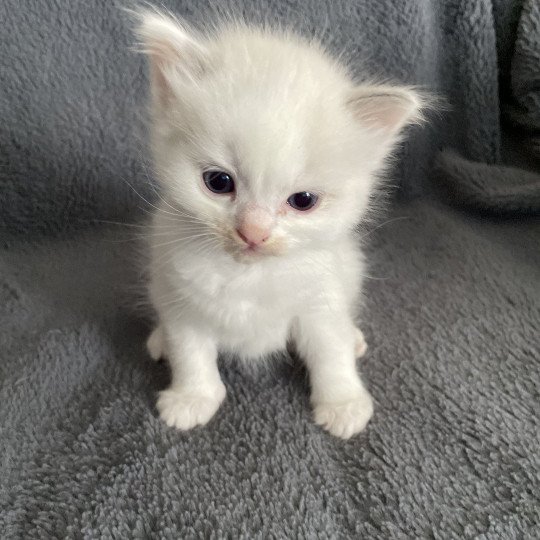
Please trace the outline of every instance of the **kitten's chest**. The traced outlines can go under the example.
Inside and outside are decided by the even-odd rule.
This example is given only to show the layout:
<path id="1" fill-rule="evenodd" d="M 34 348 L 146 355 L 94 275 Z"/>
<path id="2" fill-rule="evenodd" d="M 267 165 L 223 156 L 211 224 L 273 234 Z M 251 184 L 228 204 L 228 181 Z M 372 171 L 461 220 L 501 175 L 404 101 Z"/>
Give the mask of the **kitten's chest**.
<path id="1" fill-rule="evenodd" d="M 297 286 L 294 276 L 275 268 L 271 271 L 255 267 L 247 267 L 241 272 L 231 272 L 220 266 L 206 269 L 184 268 L 181 276 L 189 283 L 190 297 L 209 323 L 219 334 L 224 346 L 236 350 L 244 350 L 249 356 L 256 356 L 284 346 L 291 320 L 297 311 L 298 295 L 294 293 Z"/>
<path id="2" fill-rule="evenodd" d="M 259 357 L 285 347 L 293 320 L 307 311 L 316 309 L 321 305 L 328 306 L 328 300 L 324 291 L 337 290 L 333 285 L 341 265 L 333 264 L 333 260 L 328 260 L 309 252 L 303 260 L 297 253 L 294 258 L 278 258 L 259 261 L 251 265 L 241 265 L 224 256 L 210 259 L 183 252 L 168 268 L 165 290 L 178 298 L 174 301 L 180 308 L 179 316 L 184 316 L 208 328 L 212 333 L 220 349 L 232 352 L 245 358 Z"/>
<path id="3" fill-rule="evenodd" d="M 289 277 L 287 280 L 284 276 L 248 270 L 241 274 L 233 275 L 217 271 L 208 272 L 204 275 L 199 274 L 192 282 L 199 292 L 200 296 L 213 310 L 219 309 L 225 312 L 233 312 L 239 318 L 249 318 L 254 321 L 262 317 L 269 316 L 295 304 Z"/>

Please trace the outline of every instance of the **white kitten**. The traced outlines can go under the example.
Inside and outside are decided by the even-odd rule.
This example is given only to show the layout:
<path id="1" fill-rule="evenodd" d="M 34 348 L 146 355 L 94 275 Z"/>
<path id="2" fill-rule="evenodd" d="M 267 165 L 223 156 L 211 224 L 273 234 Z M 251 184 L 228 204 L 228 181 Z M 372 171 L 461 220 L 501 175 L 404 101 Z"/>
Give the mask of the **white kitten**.
<path id="1" fill-rule="evenodd" d="M 285 33 L 231 25 L 202 36 L 175 20 L 155 12 L 143 13 L 139 33 L 150 61 L 152 93 L 152 148 L 163 195 L 152 223 L 150 296 L 160 321 L 147 343 L 152 358 L 167 357 L 172 369 L 172 385 L 159 396 L 157 407 L 164 422 L 183 430 L 209 422 L 226 395 L 217 367 L 218 352 L 228 352 L 247 359 L 257 359 L 283 348 L 290 339 L 309 369 L 314 420 L 336 436 L 347 438 L 363 429 L 373 413 L 373 404 L 357 373 L 355 360 L 367 347 L 354 322 L 363 267 L 355 225 L 365 216 L 377 176 L 403 127 L 420 119 L 421 98 L 411 89 L 386 85 L 354 85 L 347 71 L 317 45 Z"/>

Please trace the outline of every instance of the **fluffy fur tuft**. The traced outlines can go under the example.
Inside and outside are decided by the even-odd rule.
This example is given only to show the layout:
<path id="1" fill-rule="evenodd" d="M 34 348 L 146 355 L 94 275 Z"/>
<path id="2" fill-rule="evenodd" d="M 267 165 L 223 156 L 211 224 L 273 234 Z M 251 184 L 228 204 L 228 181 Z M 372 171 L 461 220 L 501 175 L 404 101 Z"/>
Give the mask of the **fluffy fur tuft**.
<path id="1" fill-rule="evenodd" d="M 354 323 L 364 264 L 354 229 L 366 214 L 380 172 L 405 126 L 422 120 L 423 99 L 415 89 L 384 84 L 354 84 L 346 69 L 316 44 L 309 43 L 289 33 L 251 27 L 236 22 L 201 35 L 182 22 L 153 10 L 141 13 L 138 34 L 150 62 L 151 88 L 152 150 L 163 194 L 152 222 L 150 295 L 160 321 L 147 342 L 152 358 L 167 357 L 172 367 L 172 386 L 161 394 L 157 404 L 162 418 L 170 425 L 184 430 L 209 421 L 226 395 L 217 368 L 217 353 L 231 353 L 247 359 L 258 359 L 283 348 L 291 340 L 309 370 L 315 420 L 335 435 L 346 438 L 363 429 L 374 411 L 372 401 L 357 373 L 355 359 L 367 349 L 362 334 Z M 307 212 L 292 206 L 290 195 L 301 193 L 301 201 L 317 201 Z M 219 195 L 207 180 L 219 172 L 218 184 L 228 190 Z"/>

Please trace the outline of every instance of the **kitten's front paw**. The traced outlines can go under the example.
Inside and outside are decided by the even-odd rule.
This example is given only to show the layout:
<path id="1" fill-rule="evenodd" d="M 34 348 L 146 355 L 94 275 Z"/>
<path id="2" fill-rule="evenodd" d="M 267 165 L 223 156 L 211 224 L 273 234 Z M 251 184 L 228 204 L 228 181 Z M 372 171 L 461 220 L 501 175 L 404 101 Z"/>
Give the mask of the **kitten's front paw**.
<path id="1" fill-rule="evenodd" d="M 367 391 L 364 391 L 355 398 L 350 400 L 339 402 L 328 402 L 314 403 L 314 421 L 335 436 L 340 438 L 347 439 L 364 429 L 373 414 L 373 402 L 371 397 Z"/>
<path id="2" fill-rule="evenodd" d="M 191 392 L 181 389 L 170 389 L 160 392 L 157 404 L 157 408 L 161 418 L 169 427 L 174 427 L 180 430 L 188 430 L 198 425 L 205 425 L 214 415 L 225 397 L 225 388 L 223 385 L 209 394 L 200 394 Z"/>

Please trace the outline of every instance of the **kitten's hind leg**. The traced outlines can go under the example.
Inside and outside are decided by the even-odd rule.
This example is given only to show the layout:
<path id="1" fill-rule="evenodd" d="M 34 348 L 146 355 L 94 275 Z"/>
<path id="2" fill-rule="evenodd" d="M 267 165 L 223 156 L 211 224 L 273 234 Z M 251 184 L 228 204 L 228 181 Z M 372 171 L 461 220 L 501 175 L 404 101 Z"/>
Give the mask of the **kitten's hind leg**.
<path id="1" fill-rule="evenodd" d="M 148 338 L 146 344 L 147 350 L 150 356 L 154 361 L 158 361 L 166 356 L 165 351 L 165 346 L 163 330 L 161 325 L 158 325 L 152 332 Z"/>
<path id="2" fill-rule="evenodd" d="M 364 336 L 362 331 L 356 326 L 355 333 L 355 354 L 356 358 L 360 358 L 365 355 L 368 347 Z"/>

